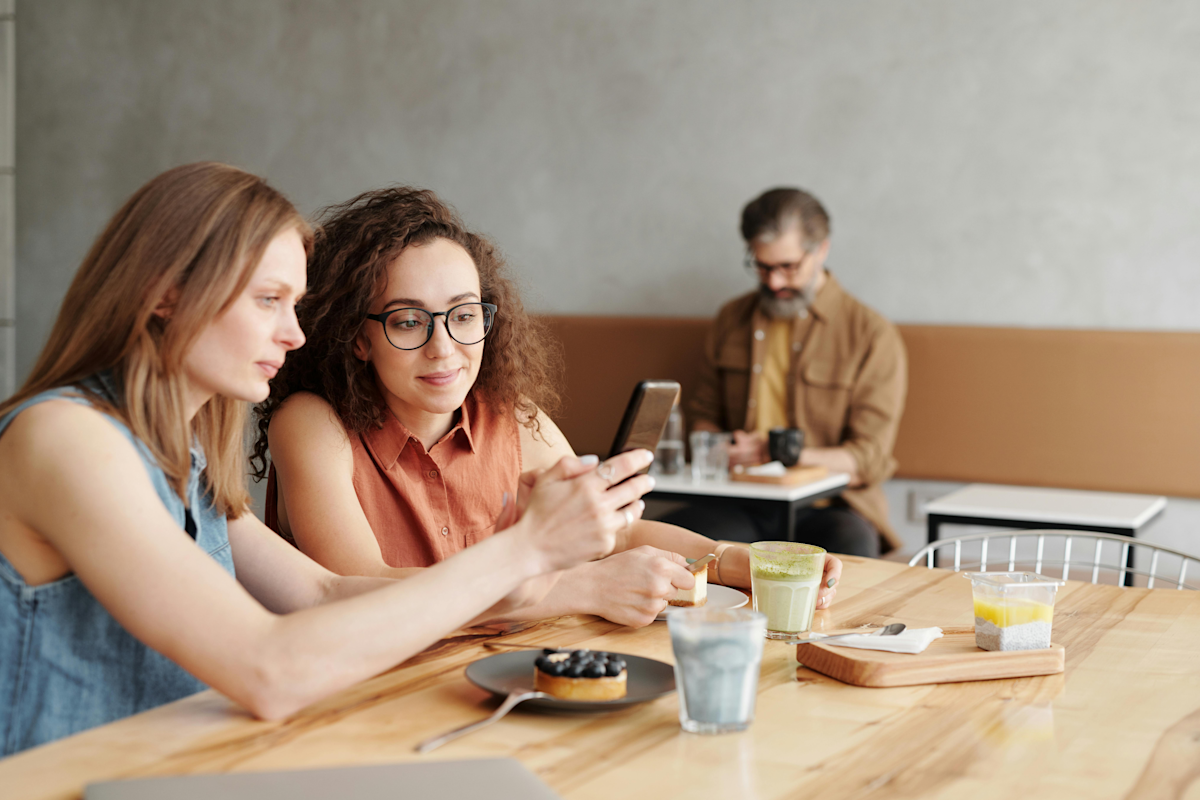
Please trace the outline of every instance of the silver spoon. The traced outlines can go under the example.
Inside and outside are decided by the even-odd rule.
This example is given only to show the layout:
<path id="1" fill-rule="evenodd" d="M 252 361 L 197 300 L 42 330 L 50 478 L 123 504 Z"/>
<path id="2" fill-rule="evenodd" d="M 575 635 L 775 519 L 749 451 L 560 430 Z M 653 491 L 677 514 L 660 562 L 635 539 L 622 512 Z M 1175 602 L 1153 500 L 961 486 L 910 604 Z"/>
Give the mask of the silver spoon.
<path id="1" fill-rule="evenodd" d="M 876 636 L 894 636 L 904 631 L 907 626 L 903 623 L 893 623 L 867 634 L 849 633 L 815 639 L 808 639 L 797 642 L 797 644 L 818 643 L 822 644 L 827 643 L 851 636 L 863 635 Z"/>
<path id="2" fill-rule="evenodd" d="M 425 740 L 416 746 L 415 751 L 421 754 L 427 753 L 450 741 L 489 725 L 504 717 L 510 710 L 525 700 L 546 698 L 551 695 L 537 691 L 524 691 L 509 694 L 505 700 L 491 716 L 486 718 L 449 731 L 441 735 Z"/>

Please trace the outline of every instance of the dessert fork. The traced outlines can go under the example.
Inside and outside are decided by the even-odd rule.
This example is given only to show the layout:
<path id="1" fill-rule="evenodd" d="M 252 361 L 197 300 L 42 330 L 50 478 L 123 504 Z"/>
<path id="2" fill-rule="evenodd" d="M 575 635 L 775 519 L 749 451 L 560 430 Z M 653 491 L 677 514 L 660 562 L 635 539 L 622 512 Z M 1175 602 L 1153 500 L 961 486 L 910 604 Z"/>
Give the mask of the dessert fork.
<path id="1" fill-rule="evenodd" d="M 815 639 L 809 639 L 798 641 L 797 644 L 818 643 L 826 643 L 850 636 L 866 635 L 869 636 L 893 636 L 903 632 L 906 628 L 905 623 L 893 623 L 866 634 L 854 633 L 842 634 Z"/>
<path id="2" fill-rule="evenodd" d="M 415 749 L 416 753 L 425 754 L 448 742 L 491 724 L 502 718 L 517 705 L 525 700 L 546 698 L 551 696 L 543 692 L 530 690 L 512 693 L 508 695 L 504 701 L 490 717 L 459 727 L 440 735 L 426 740 L 417 745 Z"/>

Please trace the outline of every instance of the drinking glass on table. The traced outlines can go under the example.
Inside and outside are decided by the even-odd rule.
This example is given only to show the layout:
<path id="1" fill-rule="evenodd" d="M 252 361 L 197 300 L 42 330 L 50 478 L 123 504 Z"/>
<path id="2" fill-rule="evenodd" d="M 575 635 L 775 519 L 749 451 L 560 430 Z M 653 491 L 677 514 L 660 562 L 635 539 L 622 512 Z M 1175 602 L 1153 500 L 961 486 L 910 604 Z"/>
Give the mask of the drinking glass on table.
<path id="1" fill-rule="evenodd" d="M 724 432 L 694 431 L 689 436 L 692 459 L 692 480 L 724 480 L 728 479 L 729 463 L 729 449 L 732 442 L 732 434 Z"/>
<path id="2" fill-rule="evenodd" d="M 680 702 L 680 725 L 687 733 L 718 734 L 745 730 L 754 719 L 756 695 L 761 664 L 766 620 L 764 615 L 746 608 L 728 609 L 698 607 L 676 609 L 667 618 L 675 660 L 674 671 Z"/>
<path id="3" fill-rule="evenodd" d="M 750 545 L 753 608 L 766 616 L 766 638 L 799 641 L 799 634 L 810 631 L 824 567 L 825 549 L 816 546 L 792 542 L 757 542 Z"/>
<path id="4" fill-rule="evenodd" d="M 657 447 L 650 474 L 674 475 L 682 473 L 684 469 L 684 422 L 682 413 L 677 403 L 672 409 Z"/>

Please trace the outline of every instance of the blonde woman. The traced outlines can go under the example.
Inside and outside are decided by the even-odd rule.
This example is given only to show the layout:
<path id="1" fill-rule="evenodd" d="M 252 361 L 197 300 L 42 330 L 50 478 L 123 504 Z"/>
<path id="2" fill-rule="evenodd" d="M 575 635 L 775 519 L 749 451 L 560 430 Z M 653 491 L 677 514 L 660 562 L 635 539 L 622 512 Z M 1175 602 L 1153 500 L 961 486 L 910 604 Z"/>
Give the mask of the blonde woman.
<path id="1" fill-rule="evenodd" d="M 148 182 L 114 217 L 87 256 L 67 294 L 45 349 L 21 391 L 0 406 L 0 656 L 0 752 L 8 754 L 149 708 L 211 686 L 263 718 L 277 718 L 403 661 L 456 627 L 542 600 L 560 571 L 610 553 L 618 532 L 638 516 L 649 479 L 622 480 L 650 462 L 644 450 L 613 459 L 599 468 L 583 459 L 563 458 L 522 497 L 505 501 L 500 534 L 407 580 L 337 577 L 280 539 L 248 512 L 242 439 L 246 403 L 262 401 L 286 354 L 305 342 L 293 309 L 304 290 L 311 231 L 289 202 L 259 178 L 222 164 L 180 166 Z"/>

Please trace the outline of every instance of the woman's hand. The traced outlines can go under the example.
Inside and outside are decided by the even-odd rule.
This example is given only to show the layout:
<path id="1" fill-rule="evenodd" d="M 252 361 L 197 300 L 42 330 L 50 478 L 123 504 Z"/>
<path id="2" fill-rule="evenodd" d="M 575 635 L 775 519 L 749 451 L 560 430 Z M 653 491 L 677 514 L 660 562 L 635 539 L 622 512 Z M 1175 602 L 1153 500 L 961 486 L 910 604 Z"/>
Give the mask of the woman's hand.
<path id="1" fill-rule="evenodd" d="M 513 526 L 514 531 L 520 529 L 543 559 L 543 572 L 565 569 L 606 556 L 613 550 L 619 532 L 640 518 L 645 505 L 639 498 L 653 487 L 653 478 L 634 474 L 649 465 L 654 456 L 647 450 L 635 450 L 615 457 L 598 466 L 596 457 L 564 457 L 552 468 L 534 476 L 525 509 L 520 510 L 521 497 L 516 503 L 519 520 Z"/>
<path id="2" fill-rule="evenodd" d="M 831 605 L 837 592 L 836 586 L 840 580 L 843 569 L 843 564 L 839 558 L 827 553 L 824 563 L 824 571 L 816 605 L 816 609 L 826 609 Z"/>
<path id="3" fill-rule="evenodd" d="M 643 546 L 618 553 L 572 571 L 570 581 L 564 581 L 557 591 L 575 593 L 588 612 L 630 627 L 640 627 L 650 624 L 667 605 L 677 589 L 689 590 L 694 586 L 695 578 L 686 568 L 686 559 L 681 555 L 649 546 Z"/>

